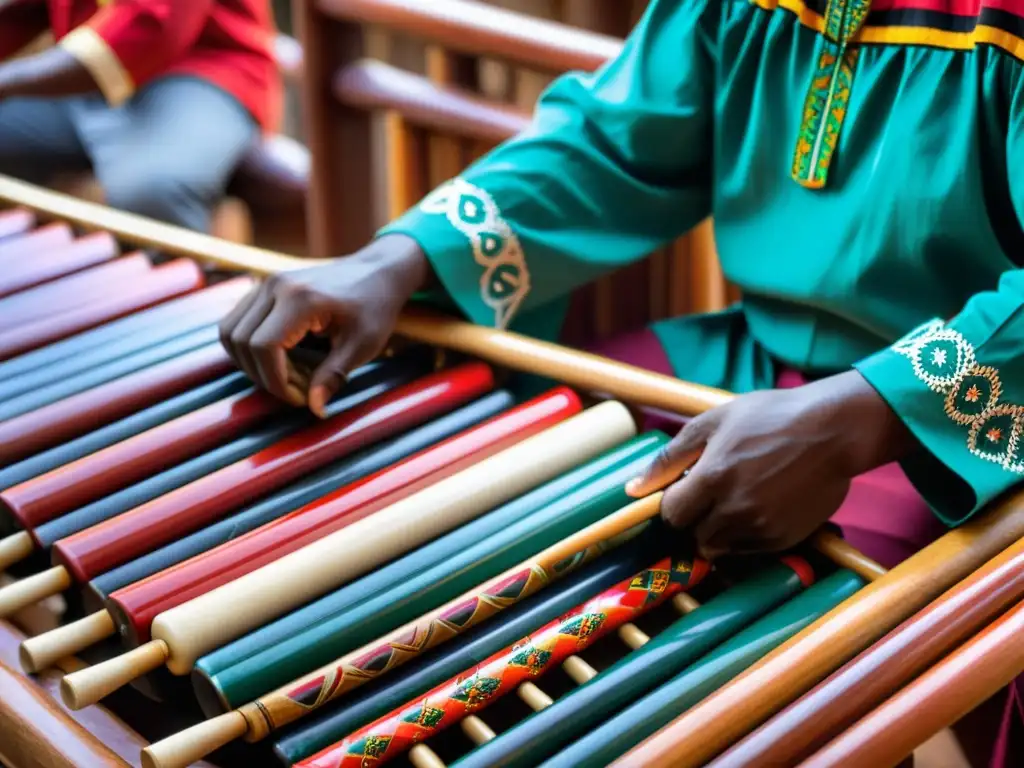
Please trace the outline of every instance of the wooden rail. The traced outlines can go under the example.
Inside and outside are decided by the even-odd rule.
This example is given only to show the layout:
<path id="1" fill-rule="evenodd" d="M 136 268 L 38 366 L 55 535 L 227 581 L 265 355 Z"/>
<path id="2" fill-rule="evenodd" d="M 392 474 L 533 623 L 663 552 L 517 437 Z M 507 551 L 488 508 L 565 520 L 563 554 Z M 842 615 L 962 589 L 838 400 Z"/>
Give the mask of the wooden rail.
<path id="1" fill-rule="evenodd" d="M 322 13 L 338 20 L 386 28 L 392 31 L 430 40 L 452 51 L 496 58 L 554 72 L 579 69 L 592 70 L 619 54 L 622 46 L 622 39 L 586 31 L 569 25 L 463 0 L 319 0 L 318 7 Z"/>
<path id="2" fill-rule="evenodd" d="M 510 106 L 499 105 L 466 91 L 436 84 L 425 78 L 379 61 L 363 60 L 340 70 L 334 78 L 332 91 L 340 104 L 353 108 L 370 111 L 396 111 L 409 124 L 435 131 L 458 135 L 467 139 L 497 144 L 526 129 L 530 123 L 530 115 Z"/>

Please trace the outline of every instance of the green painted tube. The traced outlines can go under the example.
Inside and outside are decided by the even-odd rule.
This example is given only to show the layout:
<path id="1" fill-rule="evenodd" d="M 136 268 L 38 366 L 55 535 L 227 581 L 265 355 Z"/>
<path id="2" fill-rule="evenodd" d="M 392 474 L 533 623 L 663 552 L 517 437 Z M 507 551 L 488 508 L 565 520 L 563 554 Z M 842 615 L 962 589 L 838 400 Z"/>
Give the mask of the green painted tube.
<path id="1" fill-rule="evenodd" d="M 239 645 L 249 652 L 230 658 L 227 647 L 200 661 L 193 674 L 193 683 L 206 708 L 213 696 L 234 708 L 309 672 L 426 613 L 631 502 L 623 487 L 669 439 L 662 432 L 649 432 L 630 441 L 375 572 L 331 594 L 274 626 L 273 643 L 252 636 Z"/>
<path id="2" fill-rule="evenodd" d="M 800 592 L 804 584 L 801 577 L 810 582 L 814 576 L 811 567 L 800 558 L 786 558 L 793 566 L 777 563 L 710 600 L 700 608 L 675 622 L 645 645 L 543 710 L 532 715 L 472 752 L 457 763 L 460 768 L 530 768 L 588 733 L 602 722 L 688 666 L 747 626 Z"/>
<path id="3" fill-rule="evenodd" d="M 709 695 L 863 587 L 865 583 L 852 572 L 840 570 L 753 624 L 695 663 L 679 675 L 592 730 L 587 735 L 542 764 L 540 768 L 598 768 L 607 765 Z"/>

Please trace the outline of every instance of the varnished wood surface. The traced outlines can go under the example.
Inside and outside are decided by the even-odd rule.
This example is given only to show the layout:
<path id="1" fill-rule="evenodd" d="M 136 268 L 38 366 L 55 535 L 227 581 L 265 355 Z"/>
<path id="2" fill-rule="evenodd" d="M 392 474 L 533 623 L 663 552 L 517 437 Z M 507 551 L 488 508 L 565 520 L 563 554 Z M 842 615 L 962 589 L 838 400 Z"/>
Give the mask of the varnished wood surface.
<path id="1" fill-rule="evenodd" d="M 914 616 L 712 763 L 710 768 L 752 768 L 765 765 L 790 765 L 810 755 L 885 700 L 1024 596 L 1024 542 L 1023 538 Z"/>
<path id="2" fill-rule="evenodd" d="M 366 60 L 340 70 L 334 78 L 333 91 L 340 104 L 368 111 L 397 110 L 410 125 L 453 134 L 470 139 L 497 144 L 526 129 L 530 123 L 530 115 L 511 106 L 499 105 L 467 92 L 433 83 L 425 78 L 381 62 Z M 408 169 L 392 157 L 388 161 L 403 173 Z"/>
<path id="3" fill-rule="evenodd" d="M 954 723 L 1024 671 L 1024 602 L 1022 602 L 930 670 L 861 720 L 854 726 L 801 764 L 801 768 L 881 768 L 897 764 L 911 753 L 915 747 L 940 730 Z"/>
<path id="4" fill-rule="evenodd" d="M 84 668 L 85 664 L 74 658 L 62 660 L 57 668 L 38 676 L 27 676 L 19 666 L 19 645 L 25 638 L 53 629 L 63 608 L 62 600 L 57 599 L 22 611 L 9 621 L 0 620 L 0 765 L 11 768 L 141 768 L 141 752 L 149 742 L 116 714 L 103 706 L 92 706 L 76 712 L 68 709 L 61 701 L 59 690 L 63 675 Z M 195 764 L 192 768 L 218 768 L 204 761 Z M 11 583 L 11 577 L 0 574 L 0 585 Z"/>
<path id="5" fill-rule="evenodd" d="M 949 533 L 897 566 L 762 660 L 758 664 L 632 750 L 614 764 L 619 768 L 689 768 L 704 765 L 918 610 L 1024 535 L 1024 498 L 1017 493 L 986 514 Z M 990 688 L 989 696 L 999 689 Z"/>
<path id="6" fill-rule="evenodd" d="M 321 12 L 331 17 L 367 25 L 379 25 L 393 31 L 429 39 L 453 51 L 499 58 L 554 71 L 578 69 L 593 70 L 618 54 L 623 43 L 620 39 L 587 31 L 567 25 L 462 0 L 314 0 Z"/>
<path id="7" fill-rule="evenodd" d="M 61 673 L 53 671 L 31 679 L 20 672 L 18 664 L 18 647 L 25 635 L 12 624 L 0 620 L 0 761 L 10 768 L 121 768 L 141 765 L 140 753 L 147 743 L 119 719 L 100 706 L 72 713 L 60 704 L 59 691 Z"/>

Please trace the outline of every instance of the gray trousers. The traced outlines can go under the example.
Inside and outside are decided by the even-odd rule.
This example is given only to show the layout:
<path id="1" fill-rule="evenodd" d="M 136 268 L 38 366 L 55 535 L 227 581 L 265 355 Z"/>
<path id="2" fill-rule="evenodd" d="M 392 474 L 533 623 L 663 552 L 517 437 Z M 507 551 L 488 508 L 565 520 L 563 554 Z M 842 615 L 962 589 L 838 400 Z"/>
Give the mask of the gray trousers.
<path id="1" fill-rule="evenodd" d="M 243 155 L 257 136 L 259 130 L 252 117 L 231 95 L 195 77 L 166 77 L 147 85 L 125 104 L 113 109 L 98 95 L 52 99 L 20 98 L 0 101 L 0 172 L 42 185 L 58 174 L 92 170 L 102 187 L 107 205 L 202 232 L 208 231 L 211 213 Z"/>

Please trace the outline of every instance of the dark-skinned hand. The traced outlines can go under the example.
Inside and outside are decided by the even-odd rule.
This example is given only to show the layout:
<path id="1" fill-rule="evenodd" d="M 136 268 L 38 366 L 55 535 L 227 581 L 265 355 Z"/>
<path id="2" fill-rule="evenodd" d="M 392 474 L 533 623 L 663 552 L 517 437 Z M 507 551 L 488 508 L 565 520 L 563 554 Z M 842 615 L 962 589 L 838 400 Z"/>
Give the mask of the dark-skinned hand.
<path id="1" fill-rule="evenodd" d="M 397 235 L 381 238 L 355 254 L 322 265 L 270 277 L 244 298 L 220 324 L 221 341 L 234 361 L 258 386 L 294 406 L 306 406 L 322 417 L 324 406 L 345 382 L 351 370 L 377 357 L 387 344 L 400 312 L 409 299 L 430 277 L 429 263 L 415 242 L 406 237 Z M 309 334 L 324 337 L 331 343 L 328 355 L 310 374 L 295 363 L 289 354 Z"/>
<path id="2" fill-rule="evenodd" d="M 906 455 L 913 447 L 913 438 L 880 396 L 857 371 L 851 371 L 793 389 L 760 391 L 745 395 L 696 417 L 668 444 L 643 476 L 629 484 L 628 492 L 636 498 L 665 488 L 660 514 L 674 527 L 691 529 L 702 554 L 710 560 L 723 555 L 781 551 L 803 541 L 838 511 L 854 476 Z"/>

